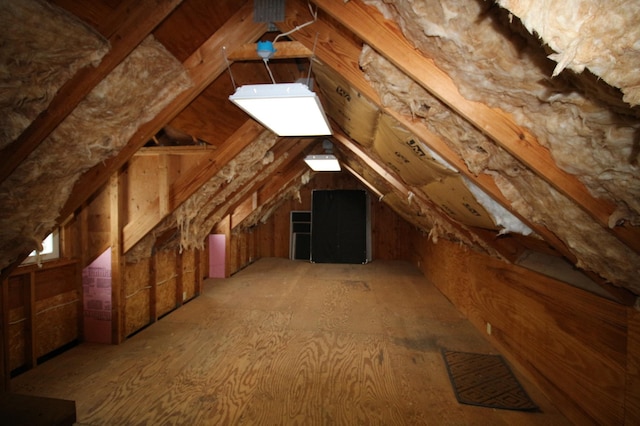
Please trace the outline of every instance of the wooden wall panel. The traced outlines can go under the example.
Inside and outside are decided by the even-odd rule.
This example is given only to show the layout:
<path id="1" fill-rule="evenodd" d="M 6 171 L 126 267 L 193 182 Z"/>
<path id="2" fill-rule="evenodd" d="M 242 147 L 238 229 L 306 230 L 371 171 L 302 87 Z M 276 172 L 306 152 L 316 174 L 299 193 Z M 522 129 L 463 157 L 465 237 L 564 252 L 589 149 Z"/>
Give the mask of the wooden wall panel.
<path id="1" fill-rule="evenodd" d="M 152 322 L 152 318 L 150 306 L 152 300 L 151 295 L 152 287 L 150 283 L 151 278 L 149 272 L 149 259 L 145 259 L 135 263 L 126 263 L 123 275 L 123 280 L 125 303 L 125 333 L 127 336 L 131 334 Z"/>
<path id="2" fill-rule="evenodd" d="M 176 263 L 176 251 L 168 250 L 161 250 L 156 253 L 156 284 L 157 288 L 156 303 L 157 316 L 160 317 L 173 310 L 177 306 L 176 293 L 177 278 Z"/>
<path id="3" fill-rule="evenodd" d="M 33 265 L 17 268 L 3 284 L 7 286 L 7 302 L 8 314 L 6 319 L 8 335 L 8 370 L 27 369 L 35 367 L 38 358 L 77 340 L 80 338 L 81 292 L 80 279 L 75 261 L 59 260 L 43 263 L 43 268 Z"/>
<path id="4" fill-rule="evenodd" d="M 236 272 L 243 268 L 243 266 L 249 263 L 247 257 L 247 241 L 248 233 L 237 233 L 233 232 L 229 241 L 229 247 L 226 249 L 229 253 L 229 268 L 232 273 Z"/>
<path id="5" fill-rule="evenodd" d="M 196 263 L 197 259 L 196 250 L 193 249 L 189 250 L 184 250 L 181 255 L 182 257 L 182 267 L 181 271 L 182 277 L 183 291 L 185 296 L 184 299 L 189 300 L 197 295 L 197 279 L 196 273 L 198 269 Z"/>
<path id="6" fill-rule="evenodd" d="M 77 326 L 80 313 L 80 305 L 79 292 L 75 290 L 63 293 L 36 302 L 35 325 L 35 357 L 38 358 L 78 339 L 79 334 Z"/>
<path id="7" fill-rule="evenodd" d="M 27 332 L 24 315 L 21 311 L 19 312 L 10 311 L 10 318 L 18 318 L 10 320 L 8 331 L 9 351 L 9 371 L 13 371 L 21 367 L 25 367 L 28 362 L 26 354 L 27 350 L 26 348 Z"/>
<path id="8" fill-rule="evenodd" d="M 272 237 L 274 230 L 275 225 L 272 220 L 268 220 L 265 224 L 261 223 L 255 228 L 256 235 L 257 253 L 258 257 L 273 257 L 275 252 L 274 245 L 274 241 Z"/>
<path id="9" fill-rule="evenodd" d="M 18 368 L 26 365 L 28 361 L 27 357 L 28 309 L 28 290 L 30 283 L 29 274 L 22 274 L 24 275 L 12 276 L 2 285 L 8 285 L 8 322 L 7 326 L 8 336 L 9 365 L 7 370 L 12 371 Z"/>
<path id="10" fill-rule="evenodd" d="M 131 221 L 135 221 L 138 217 L 148 215 L 156 215 L 159 209 L 160 187 L 158 183 L 158 179 L 167 179 L 166 172 L 166 163 L 160 164 L 159 155 L 140 155 L 133 157 L 124 175 L 127 197 L 126 209 L 127 217 L 122 219 L 125 224 Z M 162 166 L 164 166 L 164 173 L 159 172 Z"/>
<path id="11" fill-rule="evenodd" d="M 628 308 L 523 268 L 505 263 L 444 240 L 434 244 L 425 237 L 417 236 L 414 240 L 421 260 L 420 266 L 426 277 L 438 287 L 478 329 L 486 333 L 487 323 L 491 323 L 491 335 L 486 336 L 511 360 L 521 365 L 568 417 L 578 424 L 622 424 L 625 416 L 624 408 L 627 354 L 627 318 Z"/>
<path id="12" fill-rule="evenodd" d="M 628 333 L 627 354 L 628 352 L 626 394 L 625 407 L 626 411 L 625 416 L 625 425 L 630 426 L 636 424 L 640 424 L 640 312 L 635 309 L 629 309 Z"/>
<path id="13" fill-rule="evenodd" d="M 257 232 L 253 229 L 241 233 L 236 237 L 242 239 L 242 243 L 241 247 L 242 251 L 237 258 L 237 262 L 238 268 L 246 267 L 248 265 L 252 263 L 258 258 L 257 253 Z"/>
<path id="14" fill-rule="evenodd" d="M 372 243 L 373 259 L 388 260 L 407 260 L 411 258 L 412 252 L 409 243 L 411 236 L 419 231 L 412 225 L 390 208 L 386 203 L 378 200 L 374 194 L 370 194 L 371 200 L 372 234 Z"/>

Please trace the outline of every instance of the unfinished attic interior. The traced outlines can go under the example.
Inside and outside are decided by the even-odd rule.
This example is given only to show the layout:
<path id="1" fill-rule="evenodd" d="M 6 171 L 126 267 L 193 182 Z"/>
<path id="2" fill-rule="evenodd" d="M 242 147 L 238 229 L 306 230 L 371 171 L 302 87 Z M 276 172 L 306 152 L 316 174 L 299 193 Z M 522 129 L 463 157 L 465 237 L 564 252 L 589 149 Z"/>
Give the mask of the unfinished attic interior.
<path id="1" fill-rule="evenodd" d="M 430 0 L 245 0 L 94 0 L 2 0 L 1 5 L 0 225 L 2 410 L 39 402 L 6 403 L 21 395 L 75 401 L 74 420 L 82 424 L 154 423 L 199 401 L 199 424 L 275 423 L 281 404 L 305 404 L 255 384 L 272 374 L 271 356 L 310 357 L 319 363 L 352 345 L 362 349 L 350 368 L 359 397 L 342 398 L 329 383 L 303 401 L 323 406 L 326 412 L 300 409 L 289 423 L 321 424 L 320 414 L 338 424 L 638 424 L 640 420 L 640 106 L 640 3 L 634 1 Z M 160 363 L 146 370 L 145 343 L 163 334 L 166 361 L 178 352 L 195 375 L 199 343 L 185 349 L 181 333 L 196 329 L 224 349 L 233 336 L 202 332 L 232 321 L 264 337 L 262 359 L 239 388 L 233 383 L 206 397 L 206 382 L 174 362 L 166 372 Z M 491 410 L 460 405 L 450 387 L 441 350 L 501 353 L 542 409 L 534 413 Z M 282 136 L 229 100 L 244 87 L 291 86 L 307 88 L 330 128 L 328 134 L 305 134 L 310 116 L 270 105 L 266 109 L 285 124 L 298 125 L 293 135 Z M 243 317 L 224 304 L 286 296 L 282 285 L 296 281 L 298 295 L 318 293 L 316 319 L 299 320 L 306 303 L 263 304 Z M 315 338 L 359 336 L 360 340 L 311 355 L 297 352 L 291 332 L 319 323 L 348 325 L 305 334 Z M 462 336 L 451 323 L 427 344 L 409 344 L 408 329 L 425 337 L 444 304 L 471 326 Z M 304 159 L 331 154 L 340 162 L 340 172 L 313 172 Z M 365 372 L 388 363 L 406 375 L 390 375 L 381 391 Z M 291 381 L 312 390 L 313 374 L 303 381 L 300 370 L 315 368 L 302 361 L 290 364 Z M 114 384 L 138 369 L 144 372 L 129 396 Z M 396 308 L 397 297 L 411 293 L 407 306 L 425 300 L 420 312 Z M 323 285 L 343 289 L 333 304 L 323 300 Z M 247 368 L 255 354 L 249 350 L 230 371 Z M 266 311 L 278 327 L 250 321 Z M 133 400 L 126 417 L 113 396 Z M 365 340 L 362 323 L 383 324 Z M 407 409 L 390 389 L 403 384 Z M 257 296 L 239 291 L 260 278 Z M 408 372 L 418 361 L 429 380 Z M 159 395 L 135 397 L 139 385 Z M 375 299 L 378 309 L 355 309 L 359 305 Z M 181 397 L 171 405 L 161 399 L 177 392 Z M 115 373 L 125 357 L 131 370 Z"/>

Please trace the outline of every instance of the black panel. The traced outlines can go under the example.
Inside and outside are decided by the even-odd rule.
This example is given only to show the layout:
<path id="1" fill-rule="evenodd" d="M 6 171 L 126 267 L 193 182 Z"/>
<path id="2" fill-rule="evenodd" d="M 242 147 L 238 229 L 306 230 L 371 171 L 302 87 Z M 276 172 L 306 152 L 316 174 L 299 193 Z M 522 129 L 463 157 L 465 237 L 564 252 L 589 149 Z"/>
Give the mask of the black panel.
<path id="1" fill-rule="evenodd" d="M 311 233 L 293 233 L 294 245 L 294 259 L 301 260 L 310 260 L 311 237 Z"/>
<path id="2" fill-rule="evenodd" d="M 367 259 L 366 252 L 366 200 L 366 192 L 361 190 L 314 190 L 312 197 L 312 221 L 311 260 L 318 263 L 366 263 Z"/>
<path id="3" fill-rule="evenodd" d="M 303 232 L 306 233 L 310 233 L 311 231 L 311 224 L 310 222 L 308 223 L 292 223 L 292 232 L 297 233 Z"/>
<path id="4" fill-rule="evenodd" d="M 294 222 L 311 222 L 311 212 L 309 211 L 292 211 L 291 214 L 291 221 Z"/>

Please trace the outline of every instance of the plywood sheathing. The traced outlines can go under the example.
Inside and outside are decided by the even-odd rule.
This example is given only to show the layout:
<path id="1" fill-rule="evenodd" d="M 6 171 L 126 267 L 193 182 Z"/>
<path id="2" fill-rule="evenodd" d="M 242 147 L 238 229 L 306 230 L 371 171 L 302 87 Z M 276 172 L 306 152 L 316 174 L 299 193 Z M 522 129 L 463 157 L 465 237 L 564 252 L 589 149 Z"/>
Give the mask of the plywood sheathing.
<path id="1" fill-rule="evenodd" d="M 0 25 L 3 30 L 2 43 L 0 43 L 0 85 L 2 89 L 0 96 L 0 150 L 14 141 L 49 104 L 60 87 L 74 75 L 78 69 L 99 62 L 109 49 L 107 41 L 94 30 L 80 21 L 46 2 L 33 0 L 29 1 L 0 1 Z"/>
<path id="2" fill-rule="evenodd" d="M 556 75 L 566 68 L 581 74 L 586 68 L 611 85 L 621 89 L 624 94 L 623 100 L 632 105 L 640 105 L 640 75 L 637 71 L 640 67 L 640 58 L 638 42 L 640 38 L 640 3 L 632 1 L 618 0 L 603 2 L 588 0 L 572 0 L 568 3 L 560 2 L 545 2 L 526 0 L 500 0 L 496 2 L 518 17 L 530 33 L 538 36 L 555 52 L 549 55 L 557 64 L 552 74 Z"/>
<path id="3" fill-rule="evenodd" d="M 595 196 L 617 203 L 616 219 L 637 223 L 640 210 L 640 174 L 634 163 L 629 161 L 634 145 L 634 133 L 640 125 L 635 110 L 629 109 L 627 115 L 619 113 L 619 107 L 599 103 L 576 91 L 563 79 L 550 79 L 554 63 L 540 60 L 540 49 L 511 31 L 503 9 L 489 7 L 483 2 L 428 1 L 419 3 L 406 0 L 391 4 L 371 1 L 389 17 L 397 21 L 407 36 L 453 77 L 465 97 L 509 111 L 518 123 L 533 132 L 541 143 L 548 148 L 557 164 L 567 172 L 577 175 Z M 548 228 L 562 239 L 576 256 L 581 267 L 596 272 L 609 281 L 637 292 L 640 288 L 640 256 L 596 225 L 572 202 L 557 192 L 476 130 L 437 102 L 419 86 L 374 52 L 365 49 L 360 62 L 367 76 L 380 93 L 381 100 L 402 111 L 411 113 L 436 133 L 443 134 L 474 174 L 485 173 L 492 174 L 501 190 L 521 215 Z M 446 28 L 460 28 L 455 33 Z"/>
<path id="4" fill-rule="evenodd" d="M 86 170 L 117 153 L 128 141 L 142 123 L 149 121 L 181 92 L 192 84 L 180 63 L 159 43 L 150 36 L 142 43 L 104 80 L 98 85 L 58 127 L 0 186 L 0 205 L 11 214 L 0 217 L 0 234 L 2 258 L 0 262 L 0 268 L 4 268 L 22 254 L 37 248 L 40 242 L 53 227 L 59 213 L 68 197 L 77 178 Z"/>

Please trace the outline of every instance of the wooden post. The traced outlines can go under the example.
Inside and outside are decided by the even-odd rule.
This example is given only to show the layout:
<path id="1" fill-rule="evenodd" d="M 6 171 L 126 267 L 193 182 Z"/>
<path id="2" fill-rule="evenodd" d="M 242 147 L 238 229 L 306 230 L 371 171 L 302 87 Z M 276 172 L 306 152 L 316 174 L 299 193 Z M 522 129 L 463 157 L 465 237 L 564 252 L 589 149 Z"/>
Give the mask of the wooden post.
<path id="1" fill-rule="evenodd" d="M 634 308 L 628 308 L 627 323 L 627 358 L 626 362 L 627 366 L 626 377 L 625 406 L 625 425 L 631 425 L 640 420 L 640 312 Z"/>
<path id="2" fill-rule="evenodd" d="M 35 314 L 36 316 L 35 299 L 35 271 L 31 271 L 29 274 L 29 281 L 26 288 L 25 313 L 26 320 L 25 351 L 27 368 L 31 369 L 37 365 L 36 345 Z"/>
<path id="3" fill-rule="evenodd" d="M 176 302 L 175 307 L 177 308 L 183 305 L 184 296 L 183 291 L 184 291 L 183 274 L 184 274 L 183 267 L 183 258 L 182 254 L 178 252 L 176 256 L 175 266 L 176 274 L 176 283 L 175 292 Z"/>
<path id="4" fill-rule="evenodd" d="M 200 295 L 202 291 L 203 284 L 202 269 L 203 257 L 199 249 L 194 249 L 195 253 L 194 252 L 195 274 L 195 287 L 194 291 L 196 297 Z"/>
<path id="5" fill-rule="evenodd" d="M 230 258 L 231 228 L 231 216 L 228 214 L 218 223 L 217 228 L 217 232 L 225 234 L 225 277 L 229 277 L 231 264 Z"/>
<path id="6" fill-rule="evenodd" d="M 122 276 L 124 265 L 124 255 L 122 252 L 122 224 L 124 216 L 124 201 L 121 196 L 122 187 L 121 178 L 121 173 L 117 172 L 110 178 L 109 187 L 110 211 L 111 257 L 112 306 L 111 310 L 112 316 L 112 343 L 117 344 L 121 343 L 125 337 L 125 315 L 126 311 L 125 307 L 124 288 L 122 284 Z"/>
<path id="7" fill-rule="evenodd" d="M 10 371 L 9 348 L 9 334 L 8 330 L 9 316 L 9 279 L 2 280 L 2 286 L 0 294 L 0 303 L 2 314 L 1 318 L 0 331 L 0 369 L 2 376 L 2 387 L 4 391 L 9 392 L 10 390 Z"/>
<path id="8" fill-rule="evenodd" d="M 150 288 L 149 303 L 149 307 L 150 323 L 154 323 L 158 320 L 157 307 L 157 285 L 156 262 L 156 254 L 155 248 L 149 260 L 149 282 Z"/>

